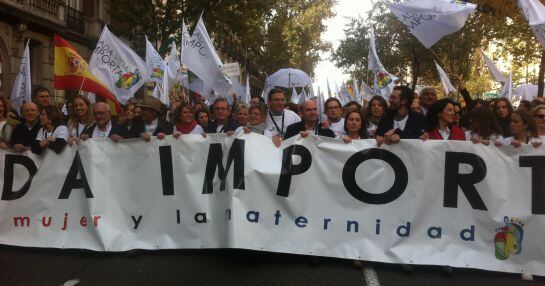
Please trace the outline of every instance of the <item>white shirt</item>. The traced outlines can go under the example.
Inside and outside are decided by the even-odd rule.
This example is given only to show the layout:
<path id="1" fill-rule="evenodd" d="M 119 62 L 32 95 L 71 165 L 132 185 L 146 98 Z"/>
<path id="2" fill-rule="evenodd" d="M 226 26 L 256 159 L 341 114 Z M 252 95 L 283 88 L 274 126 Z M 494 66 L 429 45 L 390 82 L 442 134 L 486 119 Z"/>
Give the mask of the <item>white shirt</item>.
<path id="1" fill-rule="evenodd" d="M 450 128 L 447 127 L 445 131 L 439 130 L 438 128 L 438 133 L 439 133 L 443 140 L 448 140 L 450 136 L 451 133 Z"/>
<path id="2" fill-rule="evenodd" d="M 329 129 L 333 131 L 334 132 L 336 137 L 347 135 L 344 129 L 345 118 L 341 118 L 338 122 L 332 123 L 330 121 Z"/>
<path id="3" fill-rule="evenodd" d="M 76 128 L 70 127 L 69 130 L 70 137 L 79 137 L 83 132 L 85 128 L 85 125 L 78 123 L 77 127 Z"/>
<path id="4" fill-rule="evenodd" d="M 155 131 L 158 125 L 158 119 L 155 119 L 152 123 L 148 125 L 149 124 L 145 124 L 145 129 L 147 133 L 153 134 Z"/>
<path id="5" fill-rule="evenodd" d="M 294 123 L 300 122 L 301 120 L 299 116 L 294 112 L 290 110 L 283 110 L 283 115 L 271 116 L 270 110 L 267 114 L 266 121 L 265 133 L 270 137 L 272 137 L 278 134 L 277 126 L 282 129 L 282 133 L 285 133 L 288 126 Z M 282 121 L 283 116 L 284 120 Z M 274 123 L 273 121 L 274 118 Z"/>
<path id="6" fill-rule="evenodd" d="M 58 125 L 53 131 L 49 132 L 45 129 L 45 127 L 40 128 L 36 137 L 36 140 L 41 141 L 48 138 L 58 139 L 62 139 L 67 140 L 68 136 L 68 129 L 67 127 L 63 125 Z"/>
<path id="7" fill-rule="evenodd" d="M 398 129 L 402 131 L 404 131 L 409 115 L 408 113 L 402 120 L 398 121 L 394 119 L 394 129 Z"/>
<path id="8" fill-rule="evenodd" d="M 106 129 L 103 131 L 102 132 L 96 124 L 92 134 L 92 138 L 108 138 L 108 136 L 111 130 L 112 126 L 112 124 L 110 120 L 106 126 Z"/>

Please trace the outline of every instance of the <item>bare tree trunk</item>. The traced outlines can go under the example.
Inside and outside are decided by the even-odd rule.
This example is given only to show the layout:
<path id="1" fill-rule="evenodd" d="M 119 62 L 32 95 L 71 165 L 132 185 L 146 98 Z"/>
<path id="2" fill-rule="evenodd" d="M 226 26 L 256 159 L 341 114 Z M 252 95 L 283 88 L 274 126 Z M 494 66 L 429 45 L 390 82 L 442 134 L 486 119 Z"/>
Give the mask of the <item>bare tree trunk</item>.
<path id="1" fill-rule="evenodd" d="M 538 78 L 538 97 L 543 97 L 544 95 L 544 89 L 545 85 L 544 81 L 545 77 L 545 50 L 543 50 L 542 53 L 540 66 Z"/>
<path id="2" fill-rule="evenodd" d="M 416 51 L 416 47 L 413 41 L 413 59 L 412 78 L 412 90 L 414 91 L 416 87 L 418 79 L 419 73 L 419 60 L 417 57 Z"/>

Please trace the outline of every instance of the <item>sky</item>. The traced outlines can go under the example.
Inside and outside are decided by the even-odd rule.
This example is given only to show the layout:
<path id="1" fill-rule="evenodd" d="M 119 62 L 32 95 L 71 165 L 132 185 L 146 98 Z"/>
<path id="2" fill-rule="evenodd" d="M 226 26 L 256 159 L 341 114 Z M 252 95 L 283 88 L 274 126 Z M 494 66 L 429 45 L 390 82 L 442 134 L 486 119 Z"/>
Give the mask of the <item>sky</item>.
<path id="1" fill-rule="evenodd" d="M 365 16 L 371 7 L 371 0 L 339 0 L 334 8 L 336 16 L 325 21 L 324 23 L 328 29 L 322 35 L 322 39 L 331 42 L 334 49 L 336 49 L 340 43 L 341 40 L 345 38 L 344 30 L 345 26 L 349 21 L 348 17 L 352 17 Z M 327 87 L 326 80 L 329 79 L 331 85 L 334 79 L 339 84 L 352 77 L 347 74 L 343 74 L 342 70 L 338 69 L 330 59 L 330 53 L 322 53 L 321 60 L 315 69 L 315 76 L 314 74 L 315 83 L 319 85 L 322 91 L 326 91 Z M 361 56 L 365 57 L 368 55 L 363 55 Z"/>

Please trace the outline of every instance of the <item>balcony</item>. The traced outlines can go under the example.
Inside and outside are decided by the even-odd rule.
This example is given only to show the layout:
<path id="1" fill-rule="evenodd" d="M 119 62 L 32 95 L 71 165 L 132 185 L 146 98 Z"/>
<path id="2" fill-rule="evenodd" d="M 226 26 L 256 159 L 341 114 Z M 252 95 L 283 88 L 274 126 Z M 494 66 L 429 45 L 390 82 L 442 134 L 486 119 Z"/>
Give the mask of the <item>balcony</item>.
<path id="1" fill-rule="evenodd" d="M 64 19 L 66 24 L 69 29 L 71 29 L 76 32 L 81 34 L 85 34 L 85 15 L 81 12 L 73 8 L 67 6 L 64 8 L 65 14 L 65 15 Z"/>
<path id="2" fill-rule="evenodd" d="M 65 4 L 59 0 L 0 0 L 0 3 L 4 2 L 4 3 L 15 6 L 29 13 L 46 18 L 53 21 L 58 22 L 63 20 L 62 10 Z"/>

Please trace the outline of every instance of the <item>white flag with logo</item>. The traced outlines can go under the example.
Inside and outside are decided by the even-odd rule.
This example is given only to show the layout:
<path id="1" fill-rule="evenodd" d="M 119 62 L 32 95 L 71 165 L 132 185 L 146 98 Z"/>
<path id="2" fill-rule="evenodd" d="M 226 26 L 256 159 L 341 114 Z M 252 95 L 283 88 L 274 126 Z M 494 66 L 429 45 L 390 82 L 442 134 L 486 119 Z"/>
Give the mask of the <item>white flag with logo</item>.
<path id="1" fill-rule="evenodd" d="M 353 76 L 353 83 L 354 89 L 353 87 L 354 92 L 354 96 L 356 101 L 359 103 L 361 102 L 361 96 L 359 90 L 357 81 L 355 76 Z"/>
<path id="2" fill-rule="evenodd" d="M 504 85 L 500 93 L 501 97 L 504 98 L 508 98 L 506 99 L 512 100 L 514 95 L 513 90 L 512 74 L 511 72 L 507 81 Z"/>
<path id="3" fill-rule="evenodd" d="M 538 0 L 519 0 L 518 4 L 523 14 L 528 21 L 530 26 L 536 37 L 541 44 L 545 50 L 545 6 Z"/>
<path id="4" fill-rule="evenodd" d="M 126 44 L 110 32 L 105 25 L 95 49 L 91 57 L 89 64 L 89 70 L 94 75 L 113 92 L 120 103 L 125 104 L 148 79 L 149 75 L 146 63 Z"/>
<path id="5" fill-rule="evenodd" d="M 487 55 L 482 52 L 481 52 L 483 56 L 484 61 L 488 68 L 494 79 L 495 80 L 501 83 L 506 83 L 508 80 L 508 78 L 500 71 L 499 70 L 491 59 L 486 56 Z"/>
<path id="6" fill-rule="evenodd" d="M 361 93 L 363 97 L 364 100 L 370 101 L 371 99 L 375 94 L 374 95 L 374 90 L 367 84 L 362 79 L 361 88 Z"/>
<path id="7" fill-rule="evenodd" d="M 394 13 L 398 20 L 402 22 L 417 39 L 428 49 L 445 36 L 458 31 L 463 27 L 469 15 L 475 12 L 477 5 L 455 0 L 414 0 L 403 3 L 397 4 L 388 4 L 390 10 Z"/>
<path id="8" fill-rule="evenodd" d="M 148 80 L 158 83 L 162 83 L 163 79 L 165 73 L 166 65 L 163 59 L 152 44 L 146 36 L 146 64 L 148 68 L 148 71 L 150 75 L 150 79 Z"/>
<path id="9" fill-rule="evenodd" d="M 29 46 L 29 41 L 27 41 L 26 46 L 24 50 L 21 58 L 21 62 L 13 85 L 11 96 L 12 104 L 15 110 L 19 112 L 21 105 L 25 102 L 32 102 L 31 93 L 32 84 L 31 81 L 30 65 Z"/>
<path id="10" fill-rule="evenodd" d="M 446 95 L 448 96 L 451 93 L 453 93 L 457 92 L 457 91 L 452 84 L 449 79 L 448 76 L 444 70 L 435 62 L 440 78 L 441 81 L 444 88 L 445 94 Z"/>
<path id="11" fill-rule="evenodd" d="M 388 99 L 395 85 L 395 82 L 398 78 L 387 71 L 382 64 L 379 59 L 376 51 L 374 30 L 371 28 L 370 35 L 370 41 L 368 59 L 368 68 L 374 76 L 374 87 L 376 95 L 381 95 L 383 98 Z"/>
<path id="12" fill-rule="evenodd" d="M 201 16 L 198 22 L 194 32 L 189 41 L 188 46 L 184 49 L 182 63 L 190 69 L 197 76 L 204 81 L 205 85 L 211 86 L 220 96 L 227 97 L 232 91 L 232 84 L 230 80 L 223 72 L 223 65 L 214 48 Z"/>

